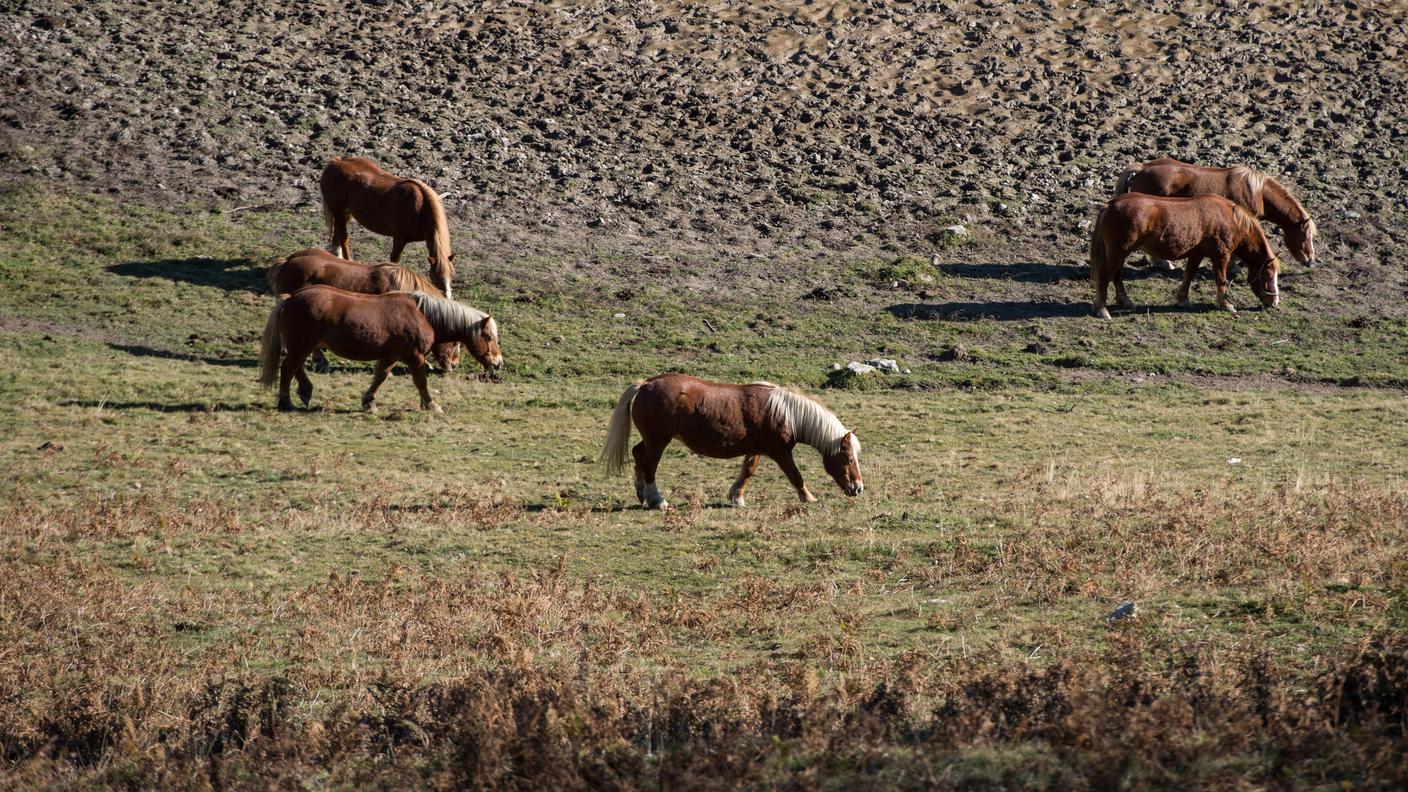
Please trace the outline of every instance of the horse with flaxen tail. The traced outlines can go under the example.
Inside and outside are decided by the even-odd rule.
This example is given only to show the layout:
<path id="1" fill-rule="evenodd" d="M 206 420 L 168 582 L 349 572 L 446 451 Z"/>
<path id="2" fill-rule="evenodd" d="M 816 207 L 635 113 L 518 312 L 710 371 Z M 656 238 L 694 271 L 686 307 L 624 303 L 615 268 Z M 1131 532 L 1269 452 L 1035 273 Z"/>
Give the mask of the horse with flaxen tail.
<path id="1" fill-rule="evenodd" d="M 1308 267 L 1316 265 L 1314 242 L 1316 226 L 1310 215 L 1288 189 L 1266 174 L 1243 166 L 1223 168 L 1197 166 L 1166 157 L 1148 162 L 1131 164 L 1117 182 L 1116 195 L 1131 192 L 1170 197 L 1193 197 L 1201 195 L 1216 195 L 1227 199 L 1247 210 L 1258 219 L 1263 219 L 1281 228 L 1286 246 L 1296 260 Z"/>
<path id="2" fill-rule="evenodd" d="M 439 196 L 423 181 L 393 175 L 365 158 L 349 157 L 330 160 L 320 179 L 324 218 L 331 237 L 331 249 L 350 260 L 349 218 L 354 218 L 367 229 L 393 239 L 390 261 L 398 264 L 404 246 L 409 242 L 422 241 L 426 243 L 431 277 L 447 298 L 452 297 L 453 261 L 445 212 Z"/>
<path id="3" fill-rule="evenodd" d="M 1217 287 L 1217 306 L 1232 313 L 1236 311 L 1227 298 L 1229 262 L 1235 257 L 1248 267 L 1248 283 L 1266 308 L 1277 306 L 1279 263 L 1256 219 L 1246 210 L 1222 197 L 1207 195 L 1190 198 L 1171 198 L 1128 192 L 1112 199 L 1097 216 L 1088 253 L 1094 293 L 1093 311 L 1101 318 L 1111 318 L 1106 305 L 1108 286 L 1113 282 L 1120 307 L 1134 308 L 1122 281 L 1124 261 L 1135 249 L 1168 260 L 1187 259 L 1183 280 L 1176 294 L 1176 303 L 1187 306 L 1194 274 L 1204 258 L 1211 260 Z"/>
<path id="4" fill-rule="evenodd" d="M 376 392 L 396 361 L 406 364 L 419 392 L 423 409 L 441 411 L 431 398 L 426 377 L 428 369 L 427 356 L 435 343 L 462 343 L 487 371 L 498 369 L 503 363 L 496 322 L 487 314 L 448 300 L 421 293 L 361 294 L 315 284 L 302 289 L 275 305 L 265 325 L 261 354 L 261 384 L 271 388 L 278 377 L 279 389 L 278 405 L 281 410 L 294 409 L 288 390 L 293 379 L 299 381 L 298 396 L 306 406 L 310 401 L 313 388 L 302 364 L 317 347 L 324 346 L 344 358 L 376 362 L 373 381 L 363 397 L 363 409 L 372 409 Z"/>
<path id="5" fill-rule="evenodd" d="M 803 502 L 815 501 L 793 459 L 793 449 L 798 442 L 814 446 L 822 455 L 825 469 L 846 495 L 857 496 L 864 490 L 859 464 L 860 442 L 828 409 L 807 396 L 762 381 L 744 385 L 710 382 L 683 374 L 669 373 L 628 385 L 615 406 L 600 459 L 609 473 L 619 473 L 626 465 L 632 422 L 643 439 L 630 450 L 634 459 L 635 489 L 639 501 L 652 509 L 668 507 L 654 480 L 664 448 L 677 436 L 695 454 L 716 458 L 744 457 L 741 472 L 728 492 L 731 505 L 745 506 L 744 492 L 763 455 L 775 460 Z"/>

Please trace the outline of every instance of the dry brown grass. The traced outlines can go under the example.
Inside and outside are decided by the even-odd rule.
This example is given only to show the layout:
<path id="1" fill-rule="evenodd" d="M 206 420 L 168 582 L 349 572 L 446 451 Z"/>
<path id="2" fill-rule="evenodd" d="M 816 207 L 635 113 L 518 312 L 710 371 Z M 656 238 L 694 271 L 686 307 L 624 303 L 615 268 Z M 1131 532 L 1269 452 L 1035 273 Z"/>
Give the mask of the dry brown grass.
<path id="1" fill-rule="evenodd" d="M 44 508 L 22 499 L 0 515 L 5 550 L 0 581 L 0 751 L 6 786 L 239 787 L 738 788 L 870 784 L 967 788 L 1310 787 L 1333 780 L 1386 789 L 1408 782 L 1404 714 L 1408 699 L 1408 643 L 1400 629 L 1407 564 L 1395 537 L 1408 515 L 1408 497 L 1383 488 L 1270 489 L 1248 498 L 1203 491 L 1164 493 L 1153 480 L 1108 499 L 1078 497 L 1091 482 L 1055 483 L 1037 471 L 1024 539 L 986 547 L 962 537 L 884 556 L 957 592 L 986 593 L 993 614 L 1105 595 L 1111 580 L 1148 595 L 1174 585 L 1258 592 L 1239 618 L 1347 619 L 1348 607 L 1390 614 L 1357 638 L 1289 664 L 1271 626 L 1227 642 L 1189 633 L 1187 620 L 1149 618 L 1118 625 L 1097 645 L 1064 635 L 1059 619 L 1032 625 L 1031 641 L 1062 649 L 1056 662 L 1017 662 L 995 649 L 944 655 L 866 651 L 869 613 L 827 579 L 803 582 L 749 576 L 722 590 L 661 595 L 555 567 L 511 571 L 466 560 L 428 572 L 394 565 L 379 575 L 333 574 L 276 592 L 252 583 L 221 588 L 154 573 L 164 548 L 181 541 L 257 543 L 262 533 L 306 531 L 307 514 L 290 511 L 282 525 L 253 526 L 217 502 L 170 509 L 149 498 L 94 499 L 75 507 Z M 422 515 L 374 499 L 346 512 L 344 520 L 394 533 L 423 518 L 459 531 L 525 517 L 520 505 L 444 494 Z M 727 674 L 695 673 L 675 658 L 685 647 L 778 635 L 788 623 L 808 638 L 795 653 L 760 654 Z M 83 548 L 129 541 L 126 558 Z M 945 618 L 931 611 L 929 628 L 943 630 Z M 863 573 L 844 586 L 877 585 Z"/>

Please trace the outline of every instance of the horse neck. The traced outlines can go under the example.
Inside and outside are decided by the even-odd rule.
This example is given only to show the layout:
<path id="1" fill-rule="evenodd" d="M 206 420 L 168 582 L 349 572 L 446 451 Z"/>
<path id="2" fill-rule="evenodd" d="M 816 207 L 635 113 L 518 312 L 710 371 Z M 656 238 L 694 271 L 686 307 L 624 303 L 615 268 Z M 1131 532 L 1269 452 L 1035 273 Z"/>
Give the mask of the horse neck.
<path id="1" fill-rule="evenodd" d="M 833 422 L 839 425 L 839 419 L 819 404 L 800 395 L 778 388 L 782 408 L 786 411 L 796 440 L 811 446 L 816 449 L 825 456 L 835 452 L 837 443 L 842 435 L 832 437 L 827 435 L 826 428 Z M 830 420 L 809 420 L 809 413 L 825 416 Z"/>
<path id="2" fill-rule="evenodd" d="M 1265 219 L 1279 226 L 1287 226 L 1301 223 L 1308 215 L 1300 203 L 1285 188 L 1275 181 L 1268 178 L 1263 188 L 1263 208 Z"/>

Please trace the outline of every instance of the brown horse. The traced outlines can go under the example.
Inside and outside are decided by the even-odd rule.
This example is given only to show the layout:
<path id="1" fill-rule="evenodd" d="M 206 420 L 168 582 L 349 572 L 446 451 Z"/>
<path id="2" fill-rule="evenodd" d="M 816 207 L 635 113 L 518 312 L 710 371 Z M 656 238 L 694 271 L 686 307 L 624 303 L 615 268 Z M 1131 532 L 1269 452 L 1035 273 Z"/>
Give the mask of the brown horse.
<path id="1" fill-rule="evenodd" d="M 443 297 L 442 292 L 427 278 L 403 266 L 392 264 L 373 265 L 343 259 L 321 248 L 309 248 L 275 261 L 267 275 L 270 289 L 282 299 L 308 285 L 327 285 L 347 291 L 372 294 L 420 291 L 436 297 Z M 433 349 L 434 356 L 443 370 L 452 371 L 459 362 L 459 344 L 455 342 L 436 343 Z M 313 354 L 314 370 L 326 371 L 328 365 L 319 348 Z"/>
<path id="2" fill-rule="evenodd" d="M 668 508 L 654 481 L 663 450 L 677 436 L 694 453 L 715 458 L 744 457 L 742 470 L 728 493 L 731 505 L 745 506 L 744 491 L 763 455 L 776 461 L 804 503 L 814 501 L 794 461 L 792 451 L 798 441 L 819 449 L 825 468 L 846 495 L 857 496 L 864 490 L 859 465 L 860 442 L 831 412 L 811 398 L 763 381 L 741 385 L 710 382 L 679 373 L 668 373 L 628 385 L 616 405 L 601 458 L 610 474 L 620 473 L 626 462 L 632 421 L 643 438 L 633 449 L 637 500 L 651 508 Z"/>
<path id="3" fill-rule="evenodd" d="M 1316 262 L 1314 249 L 1315 223 L 1299 201 L 1283 186 L 1265 174 L 1242 166 L 1223 168 L 1198 166 L 1166 158 L 1129 166 L 1119 180 L 1116 193 L 1136 192 L 1169 197 L 1192 197 L 1202 195 L 1217 195 L 1236 203 L 1257 217 L 1278 226 L 1282 231 L 1286 245 L 1296 260 L 1308 267 L 1314 267 Z"/>
<path id="4" fill-rule="evenodd" d="M 1248 267 L 1250 286 L 1266 308 L 1278 305 L 1278 261 L 1257 221 L 1246 210 L 1221 197 L 1208 195 L 1190 198 L 1171 198 L 1128 192 L 1111 200 L 1099 215 L 1093 230 L 1089 254 L 1094 293 L 1094 312 L 1099 318 L 1110 319 L 1106 304 L 1108 286 L 1113 280 L 1118 303 L 1125 308 L 1134 308 L 1121 279 L 1125 260 L 1133 251 L 1141 249 L 1150 256 L 1172 260 L 1187 258 L 1183 280 L 1176 294 L 1177 305 L 1187 306 L 1191 282 L 1203 258 L 1211 259 L 1217 286 L 1217 306 L 1235 314 L 1235 308 L 1227 299 L 1229 263 L 1234 256 Z"/>
<path id="5" fill-rule="evenodd" d="M 439 195 L 421 180 L 392 175 L 366 158 L 348 157 L 331 160 L 321 175 L 320 182 L 325 223 L 332 237 L 330 246 L 344 258 L 351 259 L 348 227 L 349 217 L 354 218 L 367 229 L 393 239 L 390 261 L 398 264 L 404 246 L 409 242 L 425 241 L 427 248 L 431 277 L 447 299 L 452 296 L 451 282 L 454 272 L 446 216 Z"/>
<path id="6" fill-rule="evenodd" d="M 303 368 L 304 359 L 322 344 L 340 356 L 355 360 L 376 361 L 373 380 L 362 401 L 364 409 L 372 410 L 376 391 L 395 362 L 406 364 L 421 396 L 422 409 L 441 411 L 430 397 L 426 378 L 428 354 L 435 343 L 461 342 L 486 370 L 498 369 L 503 363 L 496 323 L 489 315 L 454 302 L 420 293 L 362 294 L 319 285 L 305 287 L 275 306 L 266 324 L 261 353 L 261 384 L 271 388 L 279 374 L 279 410 L 294 409 L 288 392 L 291 379 L 298 378 L 298 396 L 306 406 L 312 397 L 312 384 Z"/>

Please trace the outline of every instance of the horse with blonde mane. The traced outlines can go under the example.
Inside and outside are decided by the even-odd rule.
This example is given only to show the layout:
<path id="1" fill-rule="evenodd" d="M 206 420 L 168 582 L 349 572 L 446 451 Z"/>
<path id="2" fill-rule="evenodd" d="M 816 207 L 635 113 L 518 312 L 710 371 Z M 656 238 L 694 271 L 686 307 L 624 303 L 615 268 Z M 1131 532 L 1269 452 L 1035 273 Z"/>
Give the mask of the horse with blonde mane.
<path id="1" fill-rule="evenodd" d="M 327 285 L 347 291 L 371 294 L 398 292 L 423 292 L 435 297 L 443 297 L 443 293 L 427 278 L 404 266 L 393 264 L 369 264 L 343 259 L 321 248 L 309 248 L 275 261 L 268 272 L 267 279 L 272 291 L 282 300 L 307 285 Z M 460 355 L 458 342 L 436 343 L 433 349 L 433 356 L 445 371 L 452 371 L 458 364 Z M 321 348 L 313 352 L 312 361 L 315 370 L 325 372 L 329 368 Z"/>
<path id="2" fill-rule="evenodd" d="M 1098 215 L 1092 233 L 1089 256 L 1094 292 L 1094 312 L 1099 318 L 1110 319 L 1106 301 L 1109 283 L 1113 282 L 1120 307 L 1135 308 L 1124 287 L 1122 277 L 1124 262 L 1131 253 L 1141 249 L 1150 256 L 1171 260 L 1187 259 L 1183 280 L 1175 297 L 1177 305 L 1188 306 L 1190 285 L 1202 260 L 1211 259 L 1217 286 L 1217 306 L 1233 314 L 1237 311 L 1227 298 L 1229 262 L 1235 257 L 1248 266 L 1248 283 L 1266 308 L 1277 306 L 1279 263 L 1256 219 L 1245 209 L 1220 196 L 1206 195 L 1189 198 L 1171 198 L 1129 192 L 1112 199 Z"/>
<path id="3" fill-rule="evenodd" d="M 320 184 L 325 222 L 331 237 L 330 248 L 344 259 L 351 259 L 348 223 L 352 217 L 367 229 L 393 239 L 390 261 L 398 264 L 404 246 L 409 242 L 426 242 L 431 277 L 438 288 L 448 299 L 452 296 L 453 260 L 445 212 L 439 196 L 423 181 L 393 175 L 366 158 L 346 157 L 331 160 L 321 175 Z"/>
<path id="4" fill-rule="evenodd" d="M 629 385 L 617 402 L 600 458 L 609 474 L 618 474 L 625 466 L 632 422 L 643 439 L 632 448 L 637 500 L 651 509 L 669 507 L 656 485 L 656 471 L 665 448 L 676 436 L 695 454 L 722 459 L 743 456 L 742 469 L 728 493 L 732 506 L 745 506 L 744 491 L 764 455 L 776 462 L 803 502 L 815 501 L 793 459 L 793 448 L 800 441 L 821 451 L 824 467 L 845 494 L 856 497 L 864 490 L 859 464 L 860 445 L 853 431 L 846 429 L 836 416 L 812 398 L 763 381 L 744 385 L 711 382 L 679 373 L 667 373 Z"/>
<path id="5" fill-rule="evenodd" d="M 1131 192 L 1170 197 L 1193 197 L 1201 195 L 1216 195 L 1227 199 L 1247 210 L 1256 218 L 1267 221 L 1281 228 L 1286 246 L 1297 261 L 1309 267 L 1315 267 L 1314 239 L 1316 232 L 1315 223 L 1300 202 L 1282 185 L 1264 173 L 1242 166 L 1222 168 L 1193 165 L 1169 158 L 1162 158 L 1140 164 L 1132 164 L 1121 176 L 1117 184 L 1116 195 Z"/>
<path id="6" fill-rule="evenodd" d="M 362 398 L 363 409 L 373 410 L 375 394 L 395 362 L 406 364 L 421 396 L 421 408 L 441 412 L 429 394 L 426 376 L 429 366 L 426 358 L 435 343 L 462 343 L 486 370 L 496 370 L 503 365 L 497 325 L 488 314 L 460 304 L 421 293 L 362 294 L 314 284 L 277 303 L 270 315 L 263 334 L 260 383 L 271 388 L 277 375 L 279 384 L 278 409 L 293 410 L 288 388 L 295 377 L 299 383 L 298 396 L 306 407 L 314 390 L 302 364 L 319 345 L 345 358 L 376 362 L 372 383 Z"/>

